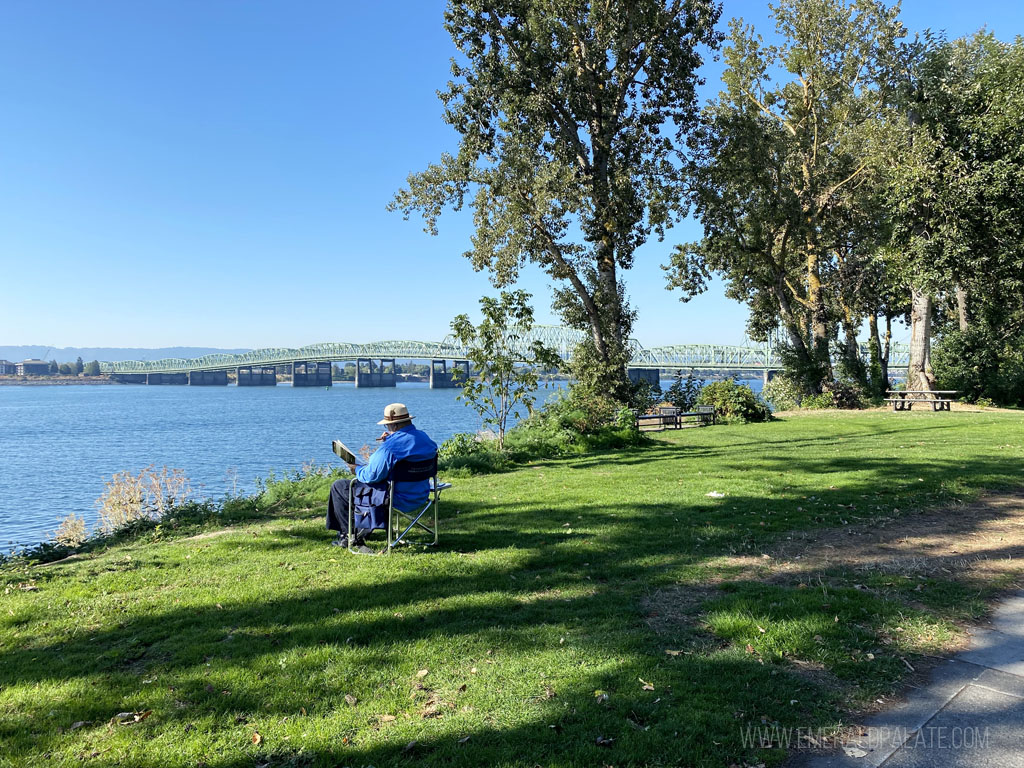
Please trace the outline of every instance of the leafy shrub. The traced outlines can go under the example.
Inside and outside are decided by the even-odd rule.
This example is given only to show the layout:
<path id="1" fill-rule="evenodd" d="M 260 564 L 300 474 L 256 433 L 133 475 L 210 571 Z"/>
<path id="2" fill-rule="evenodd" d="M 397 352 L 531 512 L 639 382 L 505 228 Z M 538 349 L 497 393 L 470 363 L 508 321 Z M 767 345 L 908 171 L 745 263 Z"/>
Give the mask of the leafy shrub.
<path id="1" fill-rule="evenodd" d="M 828 409 L 835 408 L 835 400 L 832 392 L 824 392 L 819 394 L 806 396 L 801 400 L 800 408 L 813 410 L 820 409 Z"/>
<path id="2" fill-rule="evenodd" d="M 787 411 L 799 408 L 802 399 L 802 395 L 798 386 L 787 374 L 780 374 L 773 377 L 764 387 L 761 394 L 762 399 L 775 411 Z"/>
<path id="3" fill-rule="evenodd" d="M 825 386 L 825 391 L 832 395 L 833 407 L 843 409 L 859 409 L 864 407 L 865 395 L 863 387 L 860 383 L 852 379 L 842 378 L 829 382 Z"/>
<path id="4" fill-rule="evenodd" d="M 944 333 L 933 349 L 932 361 L 939 389 L 956 390 L 965 399 L 972 402 L 984 397 L 998 403 L 1009 405 L 1024 405 L 1024 336 L 1018 335 L 1005 340 L 999 338 L 986 326 L 978 325 L 964 332 L 954 330 Z"/>
<path id="5" fill-rule="evenodd" d="M 665 400 L 675 407 L 687 412 L 692 411 L 705 381 L 695 378 L 692 368 L 684 379 L 681 370 L 677 370 L 672 384 L 665 393 Z"/>
<path id="6" fill-rule="evenodd" d="M 507 470 L 510 463 L 506 455 L 498 450 L 495 442 L 470 433 L 457 433 L 442 443 L 438 450 L 439 468 L 448 473 L 463 474 L 484 474 Z"/>
<path id="7" fill-rule="evenodd" d="M 656 404 L 662 400 L 662 392 L 660 386 L 656 386 L 644 380 L 631 383 L 629 406 L 639 412 L 644 413 L 653 408 Z"/>
<path id="8" fill-rule="evenodd" d="M 645 439 L 636 428 L 632 412 L 610 397 L 585 397 L 571 389 L 569 394 L 558 397 L 537 410 L 508 433 L 506 445 L 513 459 L 517 461 L 541 457 L 549 457 L 597 449 L 618 448 L 641 444 Z"/>
<path id="9" fill-rule="evenodd" d="M 771 418 L 770 410 L 757 396 L 749 386 L 738 384 L 735 380 L 729 379 L 711 383 L 703 387 L 695 404 L 714 406 L 717 414 L 723 421 L 740 423 L 765 421 Z"/>

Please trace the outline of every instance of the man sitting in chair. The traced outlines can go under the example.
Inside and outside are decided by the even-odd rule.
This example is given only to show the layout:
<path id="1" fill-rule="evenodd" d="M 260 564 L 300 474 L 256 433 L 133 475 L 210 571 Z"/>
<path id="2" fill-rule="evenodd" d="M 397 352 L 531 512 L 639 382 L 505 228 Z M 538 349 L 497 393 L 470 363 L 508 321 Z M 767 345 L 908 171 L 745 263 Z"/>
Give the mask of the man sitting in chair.
<path id="1" fill-rule="evenodd" d="M 381 436 L 382 444 L 371 456 L 366 464 L 358 467 L 352 463 L 348 465 L 355 477 L 351 479 L 339 479 L 332 484 L 326 519 L 326 529 L 337 531 L 338 536 L 332 546 L 347 546 L 350 495 L 356 512 L 365 514 L 383 511 L 386 519 L 388 504 L 388 478 L 395 464 L 403 459 L 426 460 L 436 456 L 438 448 L 434 441 L 424 432 L 415 428 L 406 405 L 394 402 L 384 408 L 384 418 L 377 423 L 385 427 L 385 431 Z M 394 506 L 398 509 L 413 509 L 427 502 L 430 488 L 429 479 L 418 482 L 395 483 Z M 373 529 L 355 527 L 354 542 L 356 547 L 365 549 L 364 541 Z"/>

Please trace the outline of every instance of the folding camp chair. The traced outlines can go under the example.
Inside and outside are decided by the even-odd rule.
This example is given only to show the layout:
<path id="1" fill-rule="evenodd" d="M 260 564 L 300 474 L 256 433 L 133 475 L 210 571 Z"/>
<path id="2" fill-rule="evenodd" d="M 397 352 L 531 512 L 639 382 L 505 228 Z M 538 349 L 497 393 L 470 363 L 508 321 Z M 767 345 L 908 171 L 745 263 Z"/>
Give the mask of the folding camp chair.
<path id="1" fill-rule="evenodd" d="M 386 524 L 387 536 L 387 546 L 385 552 L 390 553 L 395 546 L 404 540 L 406 536 L 414 527 L 418 527 L 434 537 L 432 542 L 427 542 L 428 546 L 436 545 L 438 538 L 438 513 L 440 492 L 453 486 L 449 483 L 437 483 L 437 455 L 429 459 L 416 461 L 408 459 L 401 460 L 395 464 L 388 479 L 388 512 Z M 398 509 L 394 506 L 395 482 L 420 482 L 428 479 L 430 486 L 427 501 L 416 509 L 407 511 Z M 384 521 L 373 513 L 358 513 L 365 523 L 371 523 L 359 527 L 377 529 L 386 527 Z M 354 508 L 352 496 L 352 484 L 349 486 L 349 518 L 348 531 L 353 532 L 356 513 Z M 420 521 L 422 517 L 433 508 L 433 528 Z M 348 539 L 348 550 L 354 554 L 366 554 L 357 551 L 354 546 L 354 536 L 350 535 Z M 405 524 L 404 530 L 397 532 Z"/>

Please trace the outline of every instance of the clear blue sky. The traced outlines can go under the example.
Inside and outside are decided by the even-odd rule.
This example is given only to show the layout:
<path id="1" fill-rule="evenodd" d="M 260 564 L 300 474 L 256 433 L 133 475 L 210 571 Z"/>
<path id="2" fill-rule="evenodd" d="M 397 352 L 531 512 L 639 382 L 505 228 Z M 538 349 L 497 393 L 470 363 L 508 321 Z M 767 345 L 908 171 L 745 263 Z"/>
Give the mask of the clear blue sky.
<path id="1" fill-rule="evenodd" d="M 421 169 L 456 141 L 442 121 L 435 91 L 446 83 L 453 48 L 441 26 L 442 0 L 402 0 L 386 3 L 298 0 L 5 0 L 0 6 L 0 343 L 69 346 L 297 346 L 322 340 L 441 339 L 455 313 L 475 310 L 478 296 L 493 289 L 461 256 L 471 231 L 469 215 L 447 215 L 435 239 L 383 208 L 410 171 Z M 715 291 L 684 306 L 665 290 L 661 268 L 674 243 L 697 237 L 697 225 L 685 221 L 663 242 L 644 246 L 628 279 L 632 302 L 641 312 L 634 335 L 646 346 L 675 342 L 739 343 L 744 339 L 745 310 Z M 910 30 L 945 29 L 954 37 L 987 25 L 1005 40 L 1022 32 L 1024 11 L 1018 1 L 907 0 L 903 18 Z M 535 294 L 539 321 L 552 322 L 546 278 L 534 269 L 523 275 L 522 286 Z M 726 2 L 724 18 L 740 15 L 767 31 L 764 2 Z M 717 92 L 718 64 L 710 63 L 706 93 Z"/>

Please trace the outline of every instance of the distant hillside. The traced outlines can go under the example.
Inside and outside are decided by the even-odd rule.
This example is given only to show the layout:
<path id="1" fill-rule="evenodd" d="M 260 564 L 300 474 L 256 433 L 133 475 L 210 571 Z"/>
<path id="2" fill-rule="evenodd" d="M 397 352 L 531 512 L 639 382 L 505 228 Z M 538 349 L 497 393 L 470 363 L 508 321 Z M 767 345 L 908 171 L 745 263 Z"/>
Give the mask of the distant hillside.
<path id="1" fill-rule="evenodd" d="M 93 360 L 113 362 L 127 360 L 155 360 L 165 358 L 192 358 L 214 353 L 239 353 L 251 351 L 247 349 L 224 349 L 204 347 L 132 348 L 56 348 L 32 345 L 0 346 L 0 358 L 16 362 L 32 358 L 55 360 L 59 363 L 64 362 L 74 362 L 79 356 L 86 362 Z"/>

